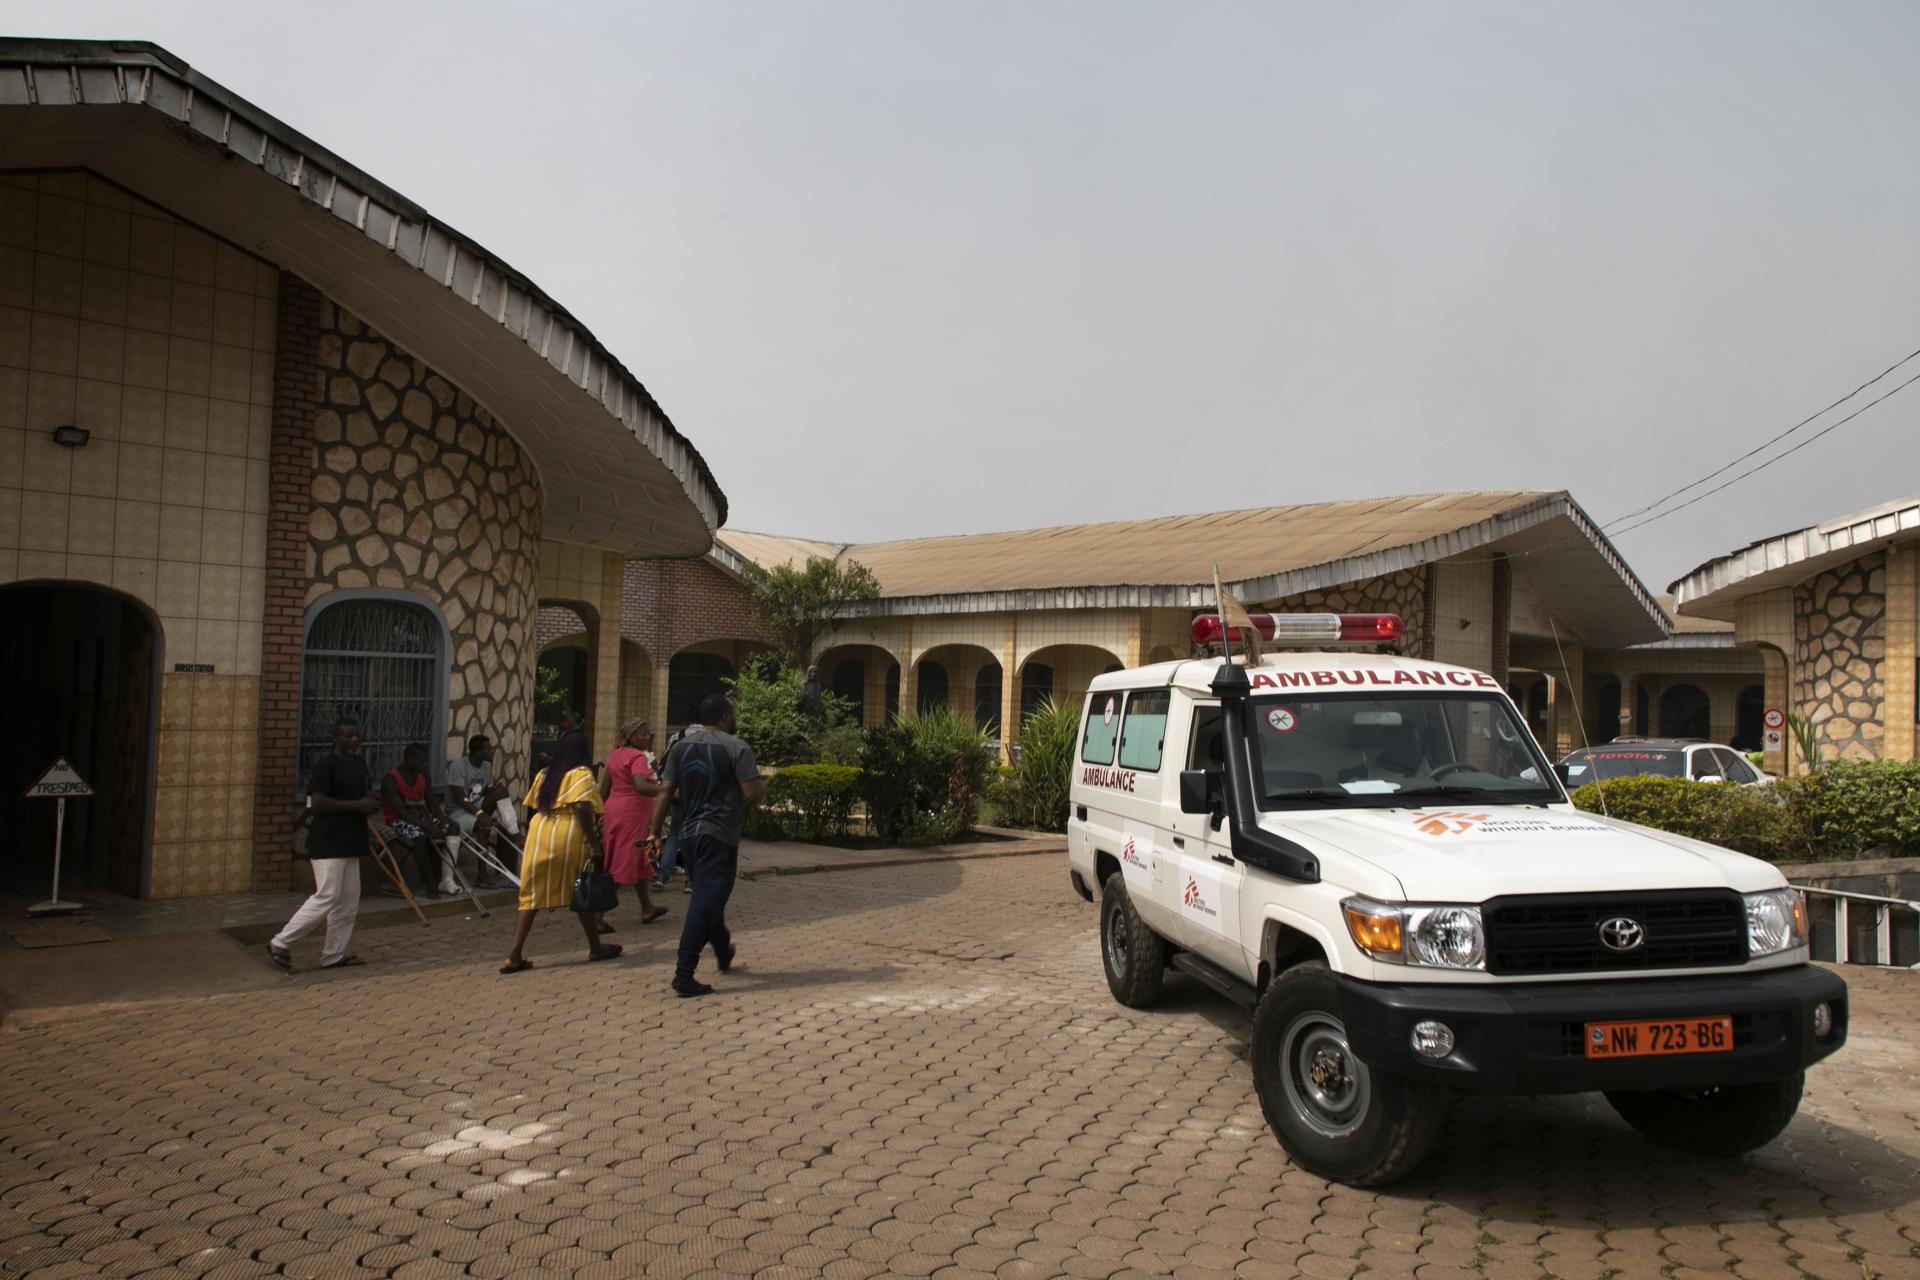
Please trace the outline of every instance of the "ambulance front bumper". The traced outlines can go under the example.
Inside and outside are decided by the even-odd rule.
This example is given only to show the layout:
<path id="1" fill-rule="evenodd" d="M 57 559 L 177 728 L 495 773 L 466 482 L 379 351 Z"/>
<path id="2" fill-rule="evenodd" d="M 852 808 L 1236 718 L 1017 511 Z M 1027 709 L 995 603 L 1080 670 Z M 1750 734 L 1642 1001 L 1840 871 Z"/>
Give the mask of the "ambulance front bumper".
<path id="1" fill-rule="evenodd" d="M 1844 1043 L 1847 1031 L 1847 990 L 1843 979 L 1825 969 L 1803 965 L 1759 972 L 1701 977 L 1481 986 L 1379 984 L 1341 978 L 1342 1013 L 1351 1049 L 1373 1069 L 1475 1091 L 1541 1094 L 1591 1091 L 1696 1088 L 1783 1079 L 1830 1055 Z M 1731 1017 L 1731 1049 L 1598 1058 L 1587 1056 L 1594 1023 Z M 1452 1051 L 1441 1057 L 1422 1056 L 1413 1046 L 1415 1025 L 1429 1021 L 1443 1023 L 1455 1039 Z M 1824 1004 L 1830 1024 L 1822 1035 L 1816 1032 L 1816 1010 Z"/>

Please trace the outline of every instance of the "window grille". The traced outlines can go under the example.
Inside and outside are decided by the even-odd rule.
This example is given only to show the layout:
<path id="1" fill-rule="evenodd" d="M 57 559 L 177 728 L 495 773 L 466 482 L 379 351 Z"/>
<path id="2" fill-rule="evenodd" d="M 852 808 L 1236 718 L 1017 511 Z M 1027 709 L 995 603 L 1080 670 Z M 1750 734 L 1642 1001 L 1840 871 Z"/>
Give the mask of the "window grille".
<path id="1" fill-rule="evenodd" d="M 442 692 L 439 624 L 425 608 L 395 600 L 352 599 L 325 607 L 310 623 L 303 667 L 298 789 L 302 794 L 312 765 L 332 747 L 332 724 L 341 715 L 356 718 L 362 727 L 362 754 L 372 777 L 379 778 L 399 763 L 406 744 L 421 741 L 434 751 L 434 715 Z"/>

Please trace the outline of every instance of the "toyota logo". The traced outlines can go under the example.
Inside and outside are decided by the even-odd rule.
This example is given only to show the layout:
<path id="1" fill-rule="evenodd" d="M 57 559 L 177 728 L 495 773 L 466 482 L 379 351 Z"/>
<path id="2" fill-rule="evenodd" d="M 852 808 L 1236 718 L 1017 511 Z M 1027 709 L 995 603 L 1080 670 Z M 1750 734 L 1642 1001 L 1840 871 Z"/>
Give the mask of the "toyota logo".
<path id="1" fill-rule="evenodd" d="M 1612 951 L 1625 953 L 1636 950 L 1643 945 L 1646 939 L 1646 929 L 1637 921 L 1625 916 L 1617 916 L 1603 921 L 1598 927 L 1599 937 L 1603 944 Z"/>

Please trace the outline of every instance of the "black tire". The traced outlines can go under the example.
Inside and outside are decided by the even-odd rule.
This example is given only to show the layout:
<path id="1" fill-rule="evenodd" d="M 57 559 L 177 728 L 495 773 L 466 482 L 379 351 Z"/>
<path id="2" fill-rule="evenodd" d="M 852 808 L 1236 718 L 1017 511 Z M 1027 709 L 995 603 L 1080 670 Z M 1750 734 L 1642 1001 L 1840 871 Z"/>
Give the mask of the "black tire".
<path id="1" fill-rule="evenodd" d="M 1445 1089 L 1368 1068 L 1348 1047 L 1336 982 L 1324 963 L 1315 961 L 1287 969 L 1271 982 L 1254 1015 L 1252 1047 L 1254 1080 L 1268 1124 L 1294 1163 L 1324 1178 L 1357 1187 L 1381 1186 L 1406 1176 L 1423 1160 L 1440 1134 L 1449 1099 Z"/>
<path id="2" fill-rule="evenodd" d="M 1113 996 L 1120 1004 L 1132 1008 L 1145 1008 L 1158 998 L 1166 965 L 1166 949 L 1163 940 L 1142 921 L 1132 905 L 1120 873 L 1114 873 L 1102 886 L 1100 921 L 1100 948 L 1106 977 Z"/>
<path id="3" fill-rule="evenodd" d="M 1735 1157 L 1762 1146 L 1781 1134 L 1796 1114 L 1804 1086 L 1804 1073 L 1796 1073 L 1782 1080 L 1695 1090 L 1647 1092 L 1606 1092 L 1606 1100 L 1625 1121 L 1654 1143 L 1700 1156 Z"/>

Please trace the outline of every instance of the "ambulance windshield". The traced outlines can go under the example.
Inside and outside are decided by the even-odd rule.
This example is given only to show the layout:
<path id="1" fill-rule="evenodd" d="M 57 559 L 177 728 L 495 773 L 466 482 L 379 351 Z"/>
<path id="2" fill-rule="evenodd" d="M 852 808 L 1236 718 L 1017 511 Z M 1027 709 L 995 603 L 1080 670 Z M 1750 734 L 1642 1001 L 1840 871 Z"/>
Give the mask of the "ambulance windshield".
<path id="1" fill-rule="evenodd" d="M 1438 692 L 1396 696 L 1326 693 L 1249 700 L 1249 713 L 1262 808 L 1372 807 L 1392 808 L 1451 803 L 1536 804 L 1558 802 L 1564 798 L 1548 762 L 1505 700 L 1494 694 Z"/>

